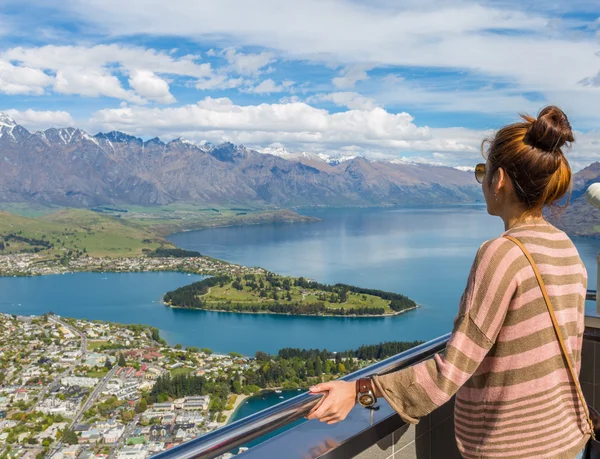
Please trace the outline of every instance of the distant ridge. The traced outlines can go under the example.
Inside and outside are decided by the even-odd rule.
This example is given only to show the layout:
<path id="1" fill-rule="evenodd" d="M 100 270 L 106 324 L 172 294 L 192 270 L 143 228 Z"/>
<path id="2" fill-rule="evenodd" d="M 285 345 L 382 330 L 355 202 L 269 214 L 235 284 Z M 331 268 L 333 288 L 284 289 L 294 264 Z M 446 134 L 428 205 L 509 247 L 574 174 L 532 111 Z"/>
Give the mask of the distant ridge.
<path id="1" fill-rule="evenodd" d="M 588 203 L 584 193 L 591 184 L 600 182 L 600 162 L 595 162 L 573 175 L 572 183 L 573 185 L 572 193 L 569 205 L 564 210 L 550 211 L 548 214 L 549 219 L 558 227 L 570 234 L 575 236 L 600 237 L 600 209 L 595 208 Z"/>
<path id="2" fill-rule="evenodd" d="M 175 202 L 191 202 L 211 204 L 291 207 L 298 206 L 346 206 L 387 205 L 471 202 L 482 198 L 480 188 L 473 180 L 472 174 L 447 167 L 374 161 L 361 157 L 331 158 L 325 155 L 289 154 L 282 149 L 259 152 L 229 143 L 197 145 L 181 137 L 166 143 L 157 138 L 145 140 L 117 131 L 92 135 L 73 127 L 30 132 L 6 115 L 0 115 L 0 202 L 27 202 L 75 207 L 122 204 L 149 205 L 163 205 Z"/>

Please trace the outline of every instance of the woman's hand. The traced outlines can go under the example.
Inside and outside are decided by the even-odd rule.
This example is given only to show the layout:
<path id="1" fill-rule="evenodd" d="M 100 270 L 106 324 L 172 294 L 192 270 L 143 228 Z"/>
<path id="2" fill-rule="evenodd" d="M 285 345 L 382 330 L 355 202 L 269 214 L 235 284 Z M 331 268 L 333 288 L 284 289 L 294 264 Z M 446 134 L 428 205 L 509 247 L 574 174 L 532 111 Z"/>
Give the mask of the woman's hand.
<path id="1" fill-rule="evenodd" d="M 328 424 L 333 424 L 338 422 L 344 420 L 356 403 L 356 382 L 333 381 L 331 382 L 318 384 L 309 389 L 310 393 L 314 394 L 326 392 L 319 402 L 309 413 L 306 417 L 308 419 L 317 419 Z"/>

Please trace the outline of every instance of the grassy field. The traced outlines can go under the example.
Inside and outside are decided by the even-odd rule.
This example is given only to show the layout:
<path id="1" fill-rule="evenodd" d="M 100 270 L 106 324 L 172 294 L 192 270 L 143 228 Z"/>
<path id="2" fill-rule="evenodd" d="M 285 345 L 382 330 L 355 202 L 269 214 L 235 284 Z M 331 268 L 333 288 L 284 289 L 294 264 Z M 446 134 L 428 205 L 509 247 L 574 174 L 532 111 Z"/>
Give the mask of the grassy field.
<path id="1" fill-rule="evenodd" d="M 108 370 L 104 369 L 103 370 L 97 371 L 88 371 L 86 375 L 87 377 L 102 378 L 108 374 Z"/>
<path id="2" fill-rule="evenodd" d="M 3 242 L 4 248 L 0 253 L 4 254 L 17 253 L 28 250 L 35 250 L 47 257 L 62 257 L 70 252 L 81 255 L 86 254 L 90 256 L 107 257 L 143 256 L 143 249 L 152 250 L 162 246 L 171 248 L 173 245 L 147 228 L 134 223 L 110 216 L 86 210 L 74 209 L 65 209 L 54 213 L 32 218 L 0 211 L 0 242 Z"/>
<path id="3" fill-rule="evenodd" d="M 258 282 L 262 281 L 264 286 L 263 290 L 267 296 L 261 296 L 260 289 L 253 289 L 246 283 L 242 282 L 242 290 L 233 287 L 233 282 L 220 286 L 211 287 L 210 292 L 201 297 L 209 305 L 227 302 L 247 305 L 256 304 L 261 304 L 278 301 L 284 303 L 289 302 L 312 303 L 323 302 L 326 308 L 344 309 L 357 308 L 383 308 L 387 314 L 393 312 L 389 306 L 389 301 L 377 296 L 350 292 L 347 293 L 346 301 L 341 301 L 339 295 L 317 290 L 308 290 L 291 284 L 288 290 L 272 286 L 264 276 L 256 276 Z M 273 293 L 276 293 L 277 300 L 275 300 Z M 285 277 L 276 277 L 281 280 Z"/>
<path id="4" fill-rule="evenodd" d="M 157 207 L 99 207 L 94 210 L 44 208 L 23 204 L 4 204 L 3 208 L 11 212 L 0 210 L 0 254 L 7 254 L 34 251 L 50 258 L 86 255 L 100 257 L 136 257 L 160 247 L 175 248 L 164 236 L 179 231 L 221 226 L 254 224 L 272 222 L 299 222 L 316 220 L 285 210 L 276 211 L 250 207 L 211 208 L 185 204 Z"/>
<path id="5" fill-rule="evenodd" d="M 189 368 L 181 367 L 180 368 L 176 368 L 171 370 L 171 376 L 174 377 L 178 375 L 186 375 L 192 372 L 193 372 L 193 370 Z"/>
<path id="6" fill-rule="evenodd" d="M 166 235 L 181 231 L 226 226 L 245 225 L 276 222 L 313 222 L 319 219 L 302 216 L 288 210 L 280 210 L 257 207 L 244 206 L 236 207 L 223 207 L 219 206 L 211 207 L 182 203 L 150 208 L 135 206 L 122 208 L 127 211 L 120 214 L 123 219 L 130 221 L 142 227 L 148 228 L 160 235 Z"/>
<path id="7" fill-rule="evenodd" d="M 104 340 L 98 341 L 89 341 L 88 339 L 87 346 L 87 350 L 89 351 L 93 351 L 107 344 L 109 342 Z"/>

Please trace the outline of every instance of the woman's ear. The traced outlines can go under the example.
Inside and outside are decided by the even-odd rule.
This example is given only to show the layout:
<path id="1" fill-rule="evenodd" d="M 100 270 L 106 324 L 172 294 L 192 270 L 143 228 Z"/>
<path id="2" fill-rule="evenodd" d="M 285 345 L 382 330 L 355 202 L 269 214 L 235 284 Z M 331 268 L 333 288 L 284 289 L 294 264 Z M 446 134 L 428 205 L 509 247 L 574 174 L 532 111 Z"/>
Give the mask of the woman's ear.
<path id="1" fill-rule="evenodd" d="M 498 167 L 493 178 L 494 192 L 498 192 L 507 186 L 507 180 L 508 178 L 506 173 L 502 167 Z"/>

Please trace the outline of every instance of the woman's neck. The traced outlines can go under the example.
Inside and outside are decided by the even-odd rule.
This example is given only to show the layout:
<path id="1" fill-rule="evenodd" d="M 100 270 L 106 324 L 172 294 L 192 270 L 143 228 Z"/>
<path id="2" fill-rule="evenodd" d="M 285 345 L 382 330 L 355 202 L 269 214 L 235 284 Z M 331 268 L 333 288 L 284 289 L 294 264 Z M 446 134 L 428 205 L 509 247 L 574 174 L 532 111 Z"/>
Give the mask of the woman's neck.
<path id="1" fill-rule="evenodd" d="M 533 211 L 524 211 L 521 209 L 517 209 L 508 213 L 504 216 L 502 216 L 505 226 L 505 232 L 512 228 L 516 226 L 531 224 L 537 224 L 542 223 L 545 221 L 541 210 Z"/>

